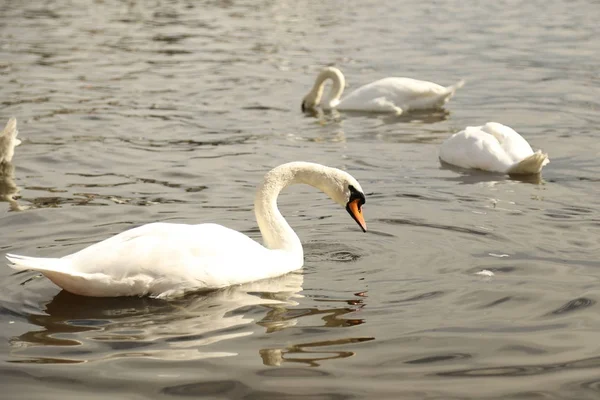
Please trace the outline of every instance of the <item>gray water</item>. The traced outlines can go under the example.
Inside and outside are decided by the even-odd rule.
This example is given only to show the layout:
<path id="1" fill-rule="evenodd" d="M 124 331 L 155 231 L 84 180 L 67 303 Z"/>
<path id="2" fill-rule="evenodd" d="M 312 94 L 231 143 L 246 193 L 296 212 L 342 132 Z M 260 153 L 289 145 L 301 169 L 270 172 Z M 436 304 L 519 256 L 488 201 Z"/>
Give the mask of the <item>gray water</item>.
<path id="1" fill-rule="evenodd" d="M 256 184 L 271 167 L 293 160 L 313 161 L 347 170 L 360 181 L 367 194 L 365 214 L 370 231 L 364 235 L 344 211 L 311 187 L 293 187 L 280 196 L 280 207 L 304 243 L 306 261 L 303 270 L 278 279 L 167 301 L 144 298 L 93 299 L 70 295 L 33 272 L 15 273 L 3 264 L 0 270 L 0 381 L 3 399 L 207 398 L 274 399 L 597 399 L 600 395 L 600 200 L 598 126 L 600 122 L 600 4 L 594 1 L 332 1 L 52 0 L 27 2 L 3 0 L 0 5 L 0 121 L 16 115 L 23 143 L 0 180 L 4 202 L 0 203 L 0 252 L 52 257 L 63 256 L 129 228 L 153 221 L 217 222 L 260 239 L 251 208 Z M 300 104 L 321 67 L 334 64 L 345 72 L 348 90 L 385 76 L 407 76 L 450 85 L 462 77 L 468 81 L 442 112 L 401 116 L 301 113 Z M 441 142 L 453 132 L 491 120 L 510 125 L 551 158 L 540 179 L 515 180 L 499 175 L 451 170 L 441 166 L 436 155 Z M 495 272 L 493 278 L 475 274 L 483 268 Z"/>

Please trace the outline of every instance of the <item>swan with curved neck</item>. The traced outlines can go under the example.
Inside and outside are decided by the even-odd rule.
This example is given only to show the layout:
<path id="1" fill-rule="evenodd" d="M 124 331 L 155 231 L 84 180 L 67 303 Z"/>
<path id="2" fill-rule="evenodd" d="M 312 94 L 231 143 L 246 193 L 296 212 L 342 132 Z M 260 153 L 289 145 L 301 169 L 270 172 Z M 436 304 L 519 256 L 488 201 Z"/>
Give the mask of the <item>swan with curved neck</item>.
<path id="1" fill-rule="evenodd" d="M 57 285 L 70 292 L 81 295 L 105 297 L 140 295 L 148 294 L 157 297 L 167 297 L 191 290 L 214 289 L 278 276 L 303 267 L 303 250 L 299 238 L 278 210 L 277 199 L 280 192 L 289 185 L 303 183 L 320 189 L 338 204 L 343 205 L 363 231 L 367 230 L 362 211 L 365 196 L 360 184 L 349 174 L 341 170 L 307 162 L 293 162 L 278 166 L 266 174 L 262 183 L 259 187 L 254 201 L 256 219 L 263 238 L 264 246 L 239 232 L 216 224 L 191 225 L 167 223 L 153 223 L 134 228 L 61 258 L 35 258 L 8 254 L 7 258 L 12 263 L 11 267 L 20 270 L 28 269 L 39 271 Z"/>
<path id="2" fill-rule="evenodd" d="M 301 107 L 303 111 L 321 106 L 325 109 L 337 109 L 343 111 L 357 111 L 390 113 L 401 114 L 411 110 L 429 110 L 441 108 L 454 94 L 456 90 L 465 84 L 462 80 L 453 85 L 446 87 L 431 82 L 400 77 L 388 77 L 370 83 L 360 87 L 341 99 L 344 90 L 345 82 L 344 76 L 340 70 L 334 67 L 327 67 L 320 72 L 311 90 L 303 99 Z M 323 97 L 325 84 L 329 79 L 333 84 L 326 101 L 322 101 Z"/>

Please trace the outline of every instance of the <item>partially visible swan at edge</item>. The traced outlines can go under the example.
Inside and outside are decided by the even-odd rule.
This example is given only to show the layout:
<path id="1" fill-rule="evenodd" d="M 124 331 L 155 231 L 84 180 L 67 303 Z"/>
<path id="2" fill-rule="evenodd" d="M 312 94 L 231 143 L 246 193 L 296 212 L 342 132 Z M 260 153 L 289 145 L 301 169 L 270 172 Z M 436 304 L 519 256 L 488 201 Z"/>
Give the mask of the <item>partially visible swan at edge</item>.
<path id="1" fill-rule="evenodd" d="M 177 295 L 189 290 L 214 289 L 278 276 L 303 267 L 303 249 L 299 238 L 278 210 L 277 199 L 281 190 L 291 184 L 304 183 L 322 190 L 333 200 L 344 207 L 365 233 L 366 227 L 362 212 L 365 196 L 360 184 L 349 174 L 341 170 L 307 162 L 293 162 L 278 166 L 266 174 L 256 194 L 254 203 L 256 219 L 263 238 L 264 246 L 239 232 L 216 224 L 203 224 L 195 225 L 164 223 L 151 223 L 124 232 L 72 254 L 61 258 L 37 258 L 6 254 L 12 268 L 20 270 L 31 269 L 42 273 L 57 285 L 70 292 L 81 295 L 107 297 L 149 294 L 158 297 Z"/>
<path id="2" fill-rule="evenodd" d="M 14 155 L 14 148 L 22 143 L 17 137 L 18 133 L 17 126 L 17 122 L 15 117 L 11 117 L 2 132 L 0 132 L 0 164 L 5 163 L 11 162 Z"/>
<path id="3" fill-rule="evenodd" d="M 390 113 L 400 114 L 412 110 L 420 110 L 439 109 L 453 96 L 456 90 L 465 84 L 462 80 L 451 86 L 445 87 L 431 82 L 399 77 L 389 77 L 378 80 L 360 87 L 341 99 L 345 84 L 345 77 L 339 69 L 332 67 L 327 67 L 320 72 L 310 92 L 302 100 L 302 111 L 320 106 L 326 81 L 330 79 L 333 84 L 327 101 L 321 106 L 325 109 L 336 109 L 342 111 L 356 111 Z"/>
<path id="4" fill-rule="evenodd" d="M 510 127 L 494 122 L 489 122 L 482 126 L 469 127 L 453 135 L 443 142 L 440 148 L 439 157 L 442 161 L 459 167 L 476 169 L 511 174 L 539 174 L 544 166 L 549 163 L 548 155 L 539 150 L 534 152 L 526 140 Z"/>

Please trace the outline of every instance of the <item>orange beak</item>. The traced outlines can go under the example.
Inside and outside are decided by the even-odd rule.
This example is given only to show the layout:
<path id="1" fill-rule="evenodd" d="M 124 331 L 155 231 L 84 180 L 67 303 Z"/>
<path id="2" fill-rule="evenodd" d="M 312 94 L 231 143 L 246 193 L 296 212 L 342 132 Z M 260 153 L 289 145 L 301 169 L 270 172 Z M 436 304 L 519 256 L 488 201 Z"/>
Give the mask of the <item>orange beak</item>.
<path id="1" fill-rule="evenodd" d="M 346 207 L 347 210 L 352 217 L 358 224 L 365 233 L 367 230 L 366 224 L 363 216 L 360 202 L 359 198 L 349 202 Z"/>

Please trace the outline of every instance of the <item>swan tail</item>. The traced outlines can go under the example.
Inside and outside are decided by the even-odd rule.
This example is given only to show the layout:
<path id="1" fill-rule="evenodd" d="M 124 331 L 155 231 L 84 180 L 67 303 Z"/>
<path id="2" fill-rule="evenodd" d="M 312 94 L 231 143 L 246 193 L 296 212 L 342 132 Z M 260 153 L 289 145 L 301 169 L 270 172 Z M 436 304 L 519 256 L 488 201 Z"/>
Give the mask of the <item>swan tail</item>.
<path id="1" fill-rule="evenodd" d="M 549 163 L 548 155 L 538 150 L 533 154 L 514 165 L 508 170 L 508 174 L 515 175 L 535 174 L 539 174 L 544 166 Z"/>
<path id="2" fill-rule="evenodd" d="M 92 296 L 105 296 L 107 283 L 109 281 L 99 274 L 91 274 L 80 273 L 73 270 L 72 260 L 62 258 L 39 258 L 8 254 L 5 256 L 11 263 L 10 267 L 17 270 L 33 270 L 41 273 L 52 282 L 61 288 L 77 295 Z M 115 295 L 122 295 L 120 292 Z"/>
<path id="3" fill-rule="evenodd" d="M 447 99 L 448 98 L 452 97 L 455 94 L 456 90 L 457 90 L 464 86 L 464 85 L 466 81 L 462 79 L 461 80 L 450 86 L 446 87 L 448 95 Z"/>
<path id="4" fill-rule="evenodd" d="M 9 266 L 16 270 L 35 270 L 44 273 L 48 272 L 63 273 L 69 273 L 71 265 L 71 261 L 63 258 L 39 258 L 23 256 L 11 254 L 7 254 L 6 257 L 11 264 Z"/>

